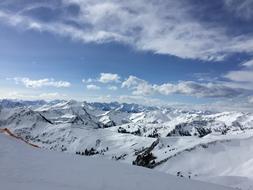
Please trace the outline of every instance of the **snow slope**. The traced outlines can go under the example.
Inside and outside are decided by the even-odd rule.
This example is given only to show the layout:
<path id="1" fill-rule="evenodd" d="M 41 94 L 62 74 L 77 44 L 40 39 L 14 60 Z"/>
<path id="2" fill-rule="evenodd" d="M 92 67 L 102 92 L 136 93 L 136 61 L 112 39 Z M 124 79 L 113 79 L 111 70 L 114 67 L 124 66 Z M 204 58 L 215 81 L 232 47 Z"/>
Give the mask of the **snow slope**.
<path id="1" fill-rule="evenodd" d="M 67 154 L 52 152 L 40 149 L 34 148 L 22 142 L 0 133 L 0 188 L 6 190 L 11 190 L 15 189 L 24 190 L 51 190 L 81 190 L 85 189 L 90 190 L 130 190 L 152 190 L 156 189 L 163 190 L 204 190 L 229 190 L 230 188 L 220 186 L 176 177 L 151 170 L 137 167 L 132 167 L 127 165 L 99 159 L 95 159 Z"/>
<path id="2" fill-rule="evenodd" d="M 22 102 L 6 100 L 0 105 L 0 129 L 7 128 L 15 135 L 33 144 L 45 149 L 58 151 L 86 156 L 90 156 L 94 158 L 105 158 L 111 160 L 116 160 L 130 164 L 135 163 L 141 163 L 136 161 L 138 157 L 147 154 L 146 150 L 150 150 L 149 153 L 152 159 L 141 166 L 152 168 L 170 174 L 187 178 L 203 180 L 238 188 L 245 190 L 253 189 L 253 182 L 251 172 L 251 158 L 253 154 L 250 137 L 253 137 L 253 114 L 240 112 L 225 112 L 215 113 L 207 111 L 185 110 L 165 107 L 161 108 L 140 106 L 136 104 L 102 103 L 94 103 L 78 102 L 73 100 L 69 101 L 37 102 Z M 154 147 L 150 146 L 158 140 Z"/>
<path id="3" fill-rule="evenodd" d="M 157 170 L 176 175 L 180 172 L 180 176 L 181 175 L 195 179 L 198 179 L 206 181 L 210 181 L 221 184 L 250 190 L 253 189 L 253 146 L 252 148 L 253 141 L 253 137 L 248 137 L 250 138 L 241 139 L 219 140 L 204 144 L 199 144 L 192 148 L 186 151 L 186 150 L 175 156 L 170 158 L 168 161 L 161 165 L 156 168 Z"/>

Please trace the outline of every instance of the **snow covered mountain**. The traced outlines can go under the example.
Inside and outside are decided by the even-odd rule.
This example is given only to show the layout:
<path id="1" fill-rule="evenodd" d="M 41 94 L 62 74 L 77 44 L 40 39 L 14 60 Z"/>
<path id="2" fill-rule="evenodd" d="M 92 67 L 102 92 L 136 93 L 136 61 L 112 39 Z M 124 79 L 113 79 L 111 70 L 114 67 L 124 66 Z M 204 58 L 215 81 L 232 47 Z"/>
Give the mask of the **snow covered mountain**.
<path id="1" fill-rule="evenodd" d="M 115 102 L 111 103 L 96 103 L 78 102 L 73 100 L 69 101 L 55 101 L 51 102 L 37 101 L 26 102 L 22 101 L 2 100 L 0 103 L 0 128 L 6 128 L 16 135 L 21 137 L 27 141 L 46 149 L 66 152 L 80 155 L 105 158 L 150 168 L 181 177 L 208 181 L 233 187 L 237 187 L 244 190 L 253 188 L 252 162 L 251 139 L 253 135 L 253 114 L 240 112 L 224 112 L 216 113 L 207 111 L 189 110 L 185 110 L 169 107 L 147 107 L 135 104 L 123 104 Z"/>
<path id="2" fill-rule="evenodd" d="M 99 189 L 108 190 L 127 190 L 131 189 L 146 190 L 151 190 L 155 189 L 164 190 L 185 190 L 186 188 L 190 190 L 233 190 L 230 188 L 224 187 L 208 183 L 185 179 L 142 168 L 132 167 L 125 164 L 115 163 L 111 161 L 71 155 L 54 152 L 46 151 L 29 146 L 21 141 L 0 133 L 0 188 L 6 190 L 11 190 L 15 189 L 24 190 L 42 190 L 46 189 L 59 190 L 81 190 L 86 189 L 101 190 Z"/>

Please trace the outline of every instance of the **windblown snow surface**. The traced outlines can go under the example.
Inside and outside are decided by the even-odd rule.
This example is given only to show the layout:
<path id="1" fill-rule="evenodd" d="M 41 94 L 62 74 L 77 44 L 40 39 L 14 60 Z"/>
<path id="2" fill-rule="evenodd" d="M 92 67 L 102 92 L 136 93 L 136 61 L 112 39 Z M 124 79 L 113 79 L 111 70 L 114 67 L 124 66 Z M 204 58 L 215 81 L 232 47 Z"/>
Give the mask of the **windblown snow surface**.
<path id="1" fill-rule="evenodd" d="M 74 156 L 70 154 L 64 154 L 35 148 L 15 139 L 0 133 L 0 188 L 4 190 L 12 190 L 16 189 L 21 190 L 77 190 L 120 190 L 118 189 L 125 190 L 152 190 L 156 189 L 163 190 L 204 190 L 229 190 L 230 188 L 220 186 L 176 177 L 158 172 L 153 170 L 137 167 L 132 167 L 128 165 L 100 159 L 95 159 L 88 157 Z"/>
<path id="2" fill-rule="evenodd" d="M 135 104 L 107 103 L 92 103 L 72 101 L 54 101 L 50 102 L 40 101 L 0 100 L 0 129 L 7 129 L 16 136 L 42 148 L 41 150 L 29 151 L 29 156 L 41 155 L 34 164 L 35 171 L 38 163 L 43 162 L 49 153 L 58 161 L 48 160 L 49 176 L 54 174 L 52 170 L 53 164 L 61 163 L 60 159 L 76 160 L 77 165 L 83 165 L 88 167 L 87 171 L 94 171 L 83 162 L 91 163 L 94 159 L 94 165 L 102 163 L 109 163 L 104 169 L 113 173 L 111 178 L 125 177 L 126 183 L 131 183 L 127 174 L 132 175 L 130 171 L 140 170 L 144 178 L 130 179 L 141 186 L 143 181 L 148 181 L 142 171 L 153 173 L 149 175 L 165 176 L 160 173 L 166 173 L 169 180 L 173 174 L 177 179 L 198 180 L 215 183 L 229 187 L 247 190 L 253 190 L 253 114 L 241 112 L 215 112 L 183 109 L 168 107 L 148 107 Z M 108 168 L 116 166 L 129 169 L 125 176 L 116 175 L 117 171 Z M 137 169 L 126 165 L 119 165 L 118 161 L 129 165 L 133 164 L 153 169 L 154 171 Z M 1 147 L 1 158 L 7 159 L 9 154 L 15 157 L 15 151 L 9 152 Z M 74 161 L 67 161 L 64 167 L 77 167 L 72 165 Z M 66 171 L 57 173 L 59 178 L 68 175 Z M 15 173 L 13 168 L 12 175 L 17 179 L 23 175 Z M 23 159 L 18 163 L 19 154 L 13 163 L 22 165 Z M 109 183 L 105 188 L 101 185 L 93 188 L 110 189 Z M 47 167 L 47 164 L 39 166 L 41 170 Z M 95 177 L 90 176 L 89 180 L 95 182 Z M 4 167 L 8 170 L 7 165 L 0 163 Z M 88 177 L 86 172 L 82 178 Z M 2 167 L 0 173 L 4 175 Z M 166 185 L 167 181 L 160 183 Z M 43 159 L 42 153 L 46 154 Z M 106 175 L 105 181 L 109 180 Z M 43 150 L 53 150 L 49 152 Z M 34 169 L 31 167 L 28 171 Z M 99 170 L 100 173 L 105 174 Z"/>

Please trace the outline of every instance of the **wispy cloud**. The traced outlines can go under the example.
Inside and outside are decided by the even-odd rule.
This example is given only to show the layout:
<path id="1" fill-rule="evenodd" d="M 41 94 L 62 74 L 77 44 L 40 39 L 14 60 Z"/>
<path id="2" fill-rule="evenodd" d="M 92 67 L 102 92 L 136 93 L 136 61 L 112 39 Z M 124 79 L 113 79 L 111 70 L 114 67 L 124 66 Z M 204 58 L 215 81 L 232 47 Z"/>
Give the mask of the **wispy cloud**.
<path id="1" fill-rule="evenodd" d="M 91 83 L 96 81 L 96 80 L 89 78 L 87 79 L 82 79 L 82 82 L 85 83 Z"/>
<path id="2" fill-rule="evenodd" d="M 251 97 L 248 97 L 248 102 L 253 104 L 253 96 L 249 96 Z"/>
<path id="3" fill-rule="evenodd" d="M 182 95 L 199 97 L 216 98 L 225 98 L 236 97 L 240 95 L 244 94 L 245 90 L 238 88 L 232 88 L 222 84 L 209 82 L 207 83 L 200 83 L 192 81 L 178 81 L 180 82 L 174 84 L 172 83 L 166 83 L 159 85 L 155 84 L 151 84 L 146 81 L 134 76 L 129 76 L 129 78 L 125 80 L 122 84 L 123 89 L 125 87 L 131 89 L 133 94 L 136 95 L 149 95 L 153 94 L 158 93 L 162 95 L 181 94 Z"/>
<path id="4" fill-rule="evenodd" d="M 247 83 L 252 85 L 252 90 L 253 88 L 253 59 L 242 64 L 242 68 L 240 70 L 236 70 L 228 72 L 224 77 L 232 81 L 237 82 Z"/>
<path id="5" fill-rule="evenodd" d="M 108 86 L 108 89 L 114 91 L 118 90 L 118 87 L 116 86 Z"/>
<path id="6" fill-rule="evenodd" d="M 32 1 L 29 5 L 25 4 L 23 8 L 17 12 L 13 12 L 7 9 L 0 9 L 0 21 L 15 27 L 19 27 L 30 30 L 43 31 L 49 32 L 81 41 L 85 43 L 91 42 L 102 43 L 114 41 L 115 42 L 126 43 L 132 45 L 135 49 L 154 52 L 160 54 L 168 54 L 184 58 L 208 60 L 220 60 L 232 53 L 253 53 L 253 42 L 252 33 L 233 35 L 229 34 L 225 25 L 221 26 L 211 25 L 201 22 L 189 11 L 195 8 L 187 1 L 162 0 L 155 4 L 152 0 L 140 0 L 137 2 L 107 0 L 109 1 L 93 0 L 80 1 L 78 0 L 62 0 L 62 6 L 56 7 L 64 13 L 69 6 L 75 5 L 78 9 L 77 14 L 60 15 L 49 22 L 42 21 L 32 14 L 26 14 L 27 10 L 38 9 L 38 6 L 32 6 Z M 252 2 L 248 0 L 241 3 L 237 3 L 240 10 L 248 10 L 249 4 L 245 2 Z M 224 0 L 227 7 L 234 7 L 234 0 Z M 243 11 L 246 15 L 251 16 L 247 11 Z M 56 6 L 53 2 L 51 6 Z"/>
<path id="7" fill-rule="evenodd" d="M 15 99 L 25 99 L 32 100 L 30 99 L 37 100 L 41 100 L 39 99 L 47 100 L 64 99 L 68 97 L 64 94 L 61 94 L 57 92 L 42 93 L 38 94 L 32 93 L 23 93 L 15 91 L 12 92 L 8 93 L 7 93 L 3 96 L 0 97 L 0 98 Z"/>
<path id="8" fill-rule="evenodd" d="M 252 71 L 244 70 L 239 70 L 237 71 L 232 71 L 225 75 L 225 77 L 233 81 L 242 82 L 249 82 L 253 83 L 253 69 Z"/>
<path id="9" fill-rule="evenodd" d="M 85 87 L 89 90 L 100 90 L 100 87 L 96 85 L 92 84 L 90 84 Z"/>
<path id="10" fill-rule="evenodd" d="M 54 93 L 45 93 L 39 94 L 39 96 L 38 97 L 42 99 L 61 99 L 66 98 L 66 95 L 60 94 L 56 92 L 52 92 Z"/>
<path id="11" fill-rule="evenodd" d="M 51 78 L 50 79 L 46 78 L 37 80 L 33 80 L 28 78 L 21 78 L 15 77 L 17 78 L 10 79 L 13 80 L 17 83 L 15 84 L 21 84 L 28 88 L 33 88 L 50 87 L 55 87 L 57 88 L 66 87 L 64 88 L 72 86 L 71 85 L 71 83 L 66 81 L 56 81 L 55 79 Z"/>
<path id="12" fill-rule="evenodd" d="M 251 0 L 245 0 L 241 1 L 235 0 L 223 0 L 224 2 L 224 4 L 228 10 L 229 10 L 240 18 L 247 19 L 251 19 L 253 15 L 252 8 L 253 10 L 253 1 Z"/>
<path id="13" fill-rule="evenodd" d="M 185 95 L 198 97 L 217 98 L 225 98 L 236 97 L 243 94 L 245 91 L 239 88 L 231 88 L 226 86 L 222 84 L 212 83 L 211 82 L 207 83 L 199 83 L 192 81 L 183 81 L 176 84 L 174 84 L 168 83 L 160 85 L 156 85 L 155 84 L 154 89 L 160 93 L 165 95 L 174 94 L 180 94 Z"/>

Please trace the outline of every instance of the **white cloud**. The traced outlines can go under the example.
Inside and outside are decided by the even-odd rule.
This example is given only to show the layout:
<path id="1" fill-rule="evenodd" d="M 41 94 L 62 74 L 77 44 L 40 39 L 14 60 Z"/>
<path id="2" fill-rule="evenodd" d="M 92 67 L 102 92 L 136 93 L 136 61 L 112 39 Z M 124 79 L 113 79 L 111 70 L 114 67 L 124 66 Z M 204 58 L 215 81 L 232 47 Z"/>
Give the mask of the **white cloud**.
<path id="1" fill-rule="evenodd" d="M 108 86 L 108 89 L 114 91 L 118 90 L 118 87 L 116 86 Z"/>
<path id="2" fill-rule="evenodd" d="M 135 76 L 130 75 L 124 82 L 123 80 L 122 87 L 125 87 L 130 88 L 130 87 L 139 85 L 141 83 L 147 83 L 146 81 L 139 78 Z"/>
<path id="3" fill-rule="evenodd" d="M 123 81 L 122 85 L 123 89 L 124 87 L 131 88 L 133 91 L 133 95 L 149 95 L 153 93 L 154 91 L 153 86 L 151 85 L 146 81 L 134 76 L 130 76 L 124 81 Z"/>
<path id="4" fill-rule="evenodd" d="M 253 68 L 253 60 L 249 60 L 249 61 L 243 63 L 242 65 L 245 67 L 249 68 Z"/>
<path id="5" fill-rule="evenodd" d="M 249 96 L 251 97 L 248 97 L 248 102 L 253 104 L 253 96 Z"/>
<path id="6" fill-rule="evenodd" d="M 251 61 L 248 61 L 242 64 L 242 69 L 228 72 L 224 77 L 232 81 L 239 82 L 249 83 L 253 85 L 253 60 L 249 60 Z"/>
<path id="7" fill-rule="evenodd" d="M 88 85 L 85 87 L 90 90 L 100 90 L 100 87 L 96 85 L 92 84 Z"/>
<path id="8" fill-rule="evenodd" d="M 39 96 L 39 98 L 48 100 L 49 99 L 61 99 L 66 97 L 66 95 L 60 94 L 56 92 L 52 93 L 45 93 L 39 94 L 38 98 Z"/>
<path id="9" fill-rule="evenodd" d="M 64 94 L 60 94 L 57 92 L 41 93 L 35 93 L 37 94 L 30 92 L 22 92 L 12 91 L 14 92 L 5 93 L 5 95 L 3 96 L 1 96 L 1 98 L 14 99 L 21 99 L 34 100 L 38 100 L 42 99 L 44 100 L 48 100 L 63 99 L 68 97 Z"/>
<path id="10" fill-rule="evenodd" d="M 100 78 L 98 80 L 99 82 L 104 83 L 109 83 L 116 82 L 116 83 L 120 82 L 120 76 L 118 74 L 108 73 L 100 73 Z"/>
<path id="11" fill-rule="evenodd" d="M 82 82 L 85 83 L 90 83 L 95 82 L 95 80 L 90 78 L 86 79 L 82 79 Z"/>
<path id="12" fill-rule="evenodd" d="M 223 0 L 226 8 L 236 15 L 237 16 L 244 19 L 251 19 L 253 15 L 252 8 L 253 10 L 253 1 L 251 0 L 245 0 L 241 1 L 235 0 Z"/>
<path id="13" fill-rule="evenodd" d="M 54 87 L 58 88 L 63 87 L 70 87 L 71 85 L 71 83 L 66 81 L 55 81 L 55 79 L 50 79 L 46 78 L 37 80 L 32 80 L 28 78 L 13 78 L 13 79 L 17 84 L 21 84 L 25 85 L 25 87 L 29 88 L 33 88 L 50 87 Z"/>
<path id="14" fill-rule="evenodd" d="M 73 4 L 77 5 L 80 9 L 79 13 L 74 15 L 64 15 L 53 22 L 43 22 L 25 14 L 26 7 L 21 11 L 17 12 L 5 11 L 0 9 L 0 21 L 15 27 L 19 27 L 30 30 L 43 31 L 49 32 L 81 41 L 85 43 L 90 42 L 103 43 L 112 41 L 129 44 L 139 50 L 150 51 L 160 54 L 169 54 L 183 58 L 187 58 L 207 60 L 221 60 L 227 55 L 240 52 L 253 53 L 253 39 L 251 34 L 229 36 L 225 26 L 219 26 L 210 25 L 201 22 L 189 12 L 193 8 L 191 4 L 186 1 L 164 0 L 159 1 L 159 3 L 155 3 L 151 0 L 125 1 L 120 1 L 110 0 L 106 1 L 96 0 L 88 0 L 84 1 L 76 0 L 62 0 L 64 7 Z M 249 3 L 241 3 L 239 7 L 243 7 L 240 12 L 252 15 Z M 231 2 L 237 0 L 226 0 L 231 7 Z M 29 10 L 35 8 L 30 5 Z M 246 2 L 251 2 L 251 0 L 247 0 Z M 75 25 L 68 23 L 77 23 Z"/>
<path id="15" fill-rule="evenodd" d="M 154 85 L 155 90 L 164 95 L 175 94 L 180 94 L 185 95 L 198 97 L 219 98 L 224 98 L 235 97 L 241 95 L 244 91 L 241 89 L 231 88 L 226 86 L 222 84 L 208 83 L 199 83 L 191 81 L 181 81 L 176 84 L 166 83 L 167 84 L 158 85 Z"/>
<path id="16" fill-rule="evenodd" d="M 240 70 L 238 71 L 232 71 L 225 75 L 225 77 L 233 81 L 240 82 L 252 82 L 253 84 L 253 69 L 252 71 Z"/>
<path id="17" fill-rule="evenodd" d="M 91 78 L 86 79 L 82 79 L 82 82 L 86 84 L 89 83 L 95 83 L 97 82 L 106 84 L 104 83 L 118 83 L 122 82 L 120 80 L 120 76 L 118 74 L 108 73 L 100 73 L 100 76 L 99 77 L 95 79 Z"/>
<path id="18" fill-rule="evenodd" d="M 146 81 L 138 78 L 134 76 L 129 76 L 129 78 L 125 80 L 122 84 L 123 89 L 124 87 L 128 88 L 132 90 L 133 95 L 151 95 L 157 93 L 164 95 L 179 94 L 183 95 L 199 97 L 220 98 L 236 97 L 244 93 L 244 90 L 243 90 L 239 88 L 233 88 L 226 86 L 222 84 L 210 83 L 199 83 L 191 81 L 181 81 L 175 84 L 171 83 L 165 83 L 160 85 L 154 84 L 150 84 Z"/>

